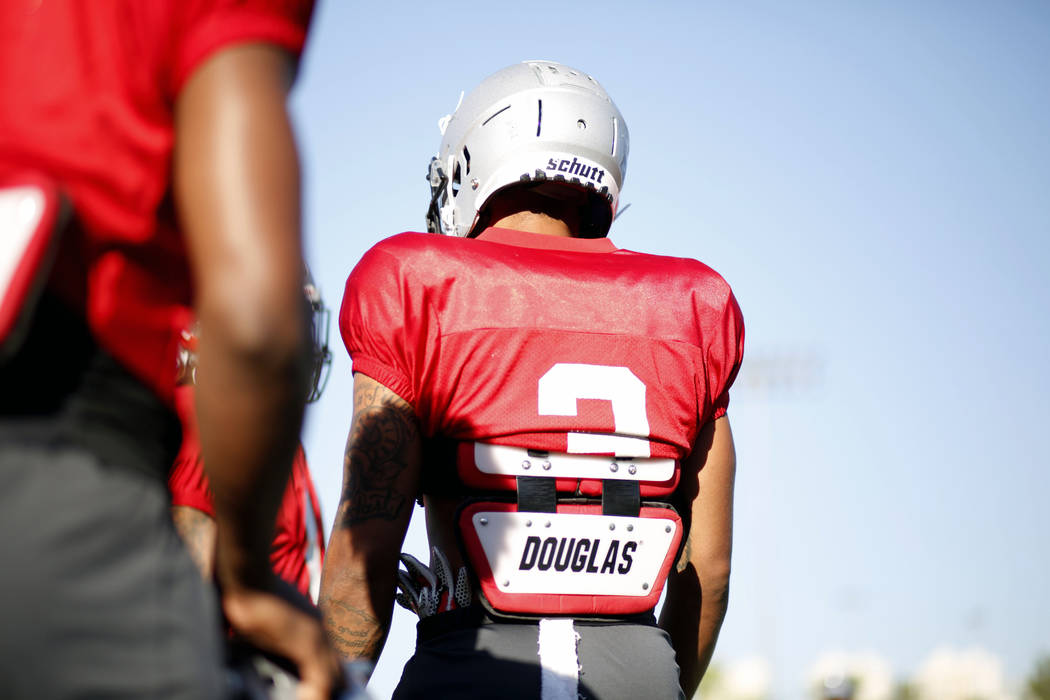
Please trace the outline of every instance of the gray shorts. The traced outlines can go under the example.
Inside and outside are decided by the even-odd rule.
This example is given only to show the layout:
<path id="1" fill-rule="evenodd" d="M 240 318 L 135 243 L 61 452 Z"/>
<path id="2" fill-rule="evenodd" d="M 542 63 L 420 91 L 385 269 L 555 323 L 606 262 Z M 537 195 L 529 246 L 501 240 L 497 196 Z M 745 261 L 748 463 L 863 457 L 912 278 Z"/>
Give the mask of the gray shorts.
<path id="1" fill-rule="evenodd" d="M 495 621 L 471 608 L 430 617 L 418 623 L 416 652 L 407 663 L 393 698 L 399 700 L 418 698 L 501 698 L 529 700 L 622 699 L 685 700 L 677 678 L 679 671 L 668 635 L 654 624 L 631 622 L 588 622 L 565 619 L 539 622 Z"/>
<path id="2" fill-rule="evenodd" d="M 162 480 L 135 471 L 108 467 L 85 448 L 11 441 L 9 432 L 0 439 L 0 675 L 0 698 L 212 698 L 222 696 L 222 648 L 215 600 L 182 545 L 171 522 L 167 495 Z"/>

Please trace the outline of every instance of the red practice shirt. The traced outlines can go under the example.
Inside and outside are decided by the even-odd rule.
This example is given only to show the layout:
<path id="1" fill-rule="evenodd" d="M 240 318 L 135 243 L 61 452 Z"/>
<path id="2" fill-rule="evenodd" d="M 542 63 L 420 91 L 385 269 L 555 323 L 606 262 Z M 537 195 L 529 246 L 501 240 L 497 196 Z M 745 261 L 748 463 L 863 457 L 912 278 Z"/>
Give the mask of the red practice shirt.
<path id="1" fill-rule="evenodd" d="M 339 327 L 355 371 L 374 378 L 411 403 L 425 434 L 559 452 L 582 452 L 680 459 L 691 452 L 700 427 L 726 413 L 731 385 L 742 360 L 744 329 L 740 310 L 728 284 L 710 268 L 695 260 L 644 254 L 616 248 L 609 239 L 572 239 L 490 228 L 475 240 L 407 232 L 382 241 L 368 251 L 347 279 Z"/>
<path id="2" fill-rule="evenodd" d="M 324 551 L 323 526 L 317 497 L 303 450 L 300 445 L 295 456 L 288 485 L 277 515 L 271 560 L 274 571 L 277 575 L 300 590 L 305 595 L 314 597 Z M 189 385 L 176 388 L 176 408 L 183 426 L 183 442 L 169 476 L 169 487 L 173 505 L 193 507 L 214 518 L 214 507 L 203 465 L 195 416 L 193 391 Z"/>
<path id="3" fill-rule="evenodd" d="M 56 180 L 72 200 L 79 224 L 64 242 L 51 283 L 68 302 L 83 310 L 97 342 L 169 402 L 173 393 L 177 332 L 189 323 L 191 294 L 186 253 L 176 225 L 170 193 L 174 134 L 173 111 L 180 90 L 197 67 L 216 51 L 240 42 L 263 41 L 299 54 L 304 44 L 313 0 L 5 0 L 0 3 L 0 176 L 32 171 Z"/>

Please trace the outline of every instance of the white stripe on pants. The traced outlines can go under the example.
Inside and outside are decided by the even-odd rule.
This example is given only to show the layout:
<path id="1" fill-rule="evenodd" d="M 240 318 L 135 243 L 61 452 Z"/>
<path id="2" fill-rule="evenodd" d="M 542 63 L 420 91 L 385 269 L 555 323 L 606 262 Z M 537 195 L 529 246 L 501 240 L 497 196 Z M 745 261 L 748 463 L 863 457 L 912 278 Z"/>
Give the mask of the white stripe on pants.
<path id="1" fill-rule="evenodd" d="M 574 628 L 572 619 L 543 619 L 539 621 L 538 652 L 541 668 L 541 700 L 577 700 L 579 665 L 577 651 L 577 644 L 579 637 Z"/>

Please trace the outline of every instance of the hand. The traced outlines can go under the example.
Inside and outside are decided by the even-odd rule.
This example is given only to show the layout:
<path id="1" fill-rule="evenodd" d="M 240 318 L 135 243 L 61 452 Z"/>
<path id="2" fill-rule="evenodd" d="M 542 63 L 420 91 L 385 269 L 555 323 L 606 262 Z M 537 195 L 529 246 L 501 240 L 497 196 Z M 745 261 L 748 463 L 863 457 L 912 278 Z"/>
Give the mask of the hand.
<path id="1" fill-rule="evenodd" d="M 269 590 L 239 588 L 224 590 L 222 602 L 226 618 L 236 633 L 260 649 L 288 659 L 297 667 L 300 680 L 297 695 L 300 700 L 327 700 L 346 685 L 339 659 L 329 645 L 318 616 L 306 611 L 280 594 L 276 584 Z"/>
<path id="2" fill-rule="evenodd" d="M 399 558 L 408 570 L 398 570 L 398 591 L 395 598 L 399 605 L 417 614 L 422 619 L 433 614 L 471 605 L 472 594 L 466 567 L 461 567 L 454 583 L 452 577 L 451 568 L 445 555 L 435 545 L 431 553 L 431 566 L 427 567 L 410 554 L 402 553 Z"/>

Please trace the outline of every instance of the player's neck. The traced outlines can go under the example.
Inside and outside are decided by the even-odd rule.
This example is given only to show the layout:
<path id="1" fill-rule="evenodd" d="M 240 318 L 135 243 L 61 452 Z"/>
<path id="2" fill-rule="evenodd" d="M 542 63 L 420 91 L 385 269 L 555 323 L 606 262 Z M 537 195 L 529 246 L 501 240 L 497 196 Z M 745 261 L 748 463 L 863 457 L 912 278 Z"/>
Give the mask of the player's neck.
<path id="1" fill-rule="evenodd" d="M 561 237 L 574 237 L 574 233 L 567 222 L 561 219 L 552 217 L 544 213 L 529 211 L 520 211 L 502 217 L 492 223 L 493 227 L 502 228 Z"/>

